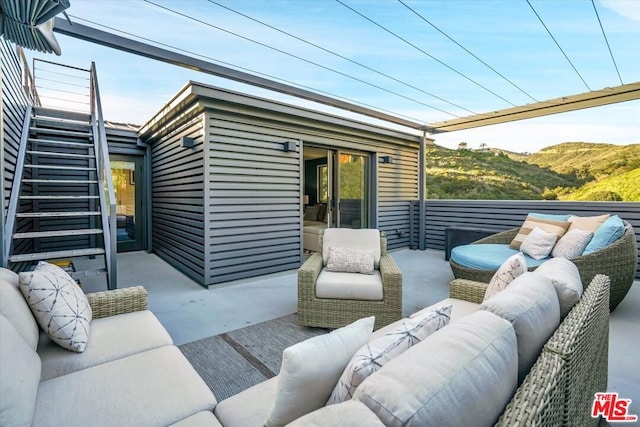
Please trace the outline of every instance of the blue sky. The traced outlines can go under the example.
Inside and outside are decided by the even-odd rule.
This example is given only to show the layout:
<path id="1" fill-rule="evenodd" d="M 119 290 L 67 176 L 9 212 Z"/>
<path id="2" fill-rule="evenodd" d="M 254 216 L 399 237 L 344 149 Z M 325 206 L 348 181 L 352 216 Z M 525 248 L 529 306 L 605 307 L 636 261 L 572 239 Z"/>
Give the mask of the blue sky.
<path id="1" fill-rule="evenodd" d="M 378 71 L 372 71 L 269 28 L 206 0 L 159 1 L 121 0 L 72 0 L 68 12 L 73 21 L 92 26 L 103 25 L 208 57 L 212 62 L 219 61 L 285 80 L 426 123 L 505 108 L 548 99 L 621 84 L 590 0 L 529 0 L 579 73 L 574 71 L 525 0 L 475 1 L 403 0 L 405 4 L 514 83 L 517 88 L 486 67 L 398 1 L 313 0 L 214 0 L 219 3 Z M 38 54 L 34 56 L 83 67 L 96 62 L 106 116 L 109 120 L 143 124 L 190 79 L 201 82 L 335 113 L 326 107 L 59 35 L 62 57 Z M 434 136 L 438 144 L 454 147 L 463 140 L 474 148 L 482 144 L 517 151 L 532 151 L 567 140 L 623 144 L 640 143 L 640 100 L 597 108 Z M 640 82 L 640 2 L 635 0 L 594 1 L 624 83 Z M 212 27 L 212 25 L 264 44 L 257 44 Z M 356 10 L 389 31 L 385 31 L 350 9 Z M 174 10 L 206 23 L 175 14 L 157 5 Z M 413 45 L 390 34 L 389 30 Z"/>

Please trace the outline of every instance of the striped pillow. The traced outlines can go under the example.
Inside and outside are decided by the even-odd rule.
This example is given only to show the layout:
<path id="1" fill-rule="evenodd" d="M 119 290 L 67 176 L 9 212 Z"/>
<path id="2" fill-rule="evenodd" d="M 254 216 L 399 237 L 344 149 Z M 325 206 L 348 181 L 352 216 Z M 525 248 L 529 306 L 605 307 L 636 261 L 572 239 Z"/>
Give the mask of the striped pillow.
<path id="1" fill-rule="evenodd" d="M 569 222 L 549 220 L 547 219 L 538 218 L 528 215 L 515 238 L 510 243 L 509 247 L 516 250 L 520 250 L 520 246 L 530 232 L 537 227 L 546 232 L 556 234 L 559 238 L 564 235 L 570 225 Z"/>

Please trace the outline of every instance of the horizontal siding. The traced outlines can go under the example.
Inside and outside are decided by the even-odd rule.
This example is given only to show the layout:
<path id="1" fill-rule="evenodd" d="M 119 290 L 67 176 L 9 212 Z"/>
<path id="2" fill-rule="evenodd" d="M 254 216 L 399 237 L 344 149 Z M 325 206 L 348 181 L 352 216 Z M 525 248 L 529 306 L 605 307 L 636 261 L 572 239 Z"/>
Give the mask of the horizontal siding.
<path id="1" fill-rule="evenodd" d="M 455 225 L 463 225 L 467 227 L 506 229 L 519 227 L 529 212 L 536 212 L 548 214 L 564 214 L 568 213 L 580 216 L 590 216 L 608 213 L 618 215 L 633 226 L 638 244 L 640 249 L 640 203 L 634 202 L 580 202 L 558 201 L 501 201 L 479 200 L 427 200 L 426 205 L 426 248 L 444 250 L 444 228 Z M 640 280 L 640 255 L 636 277 Z M 414 228 L 414 234 L 417 240 L 417 224 Z M 414 213 L 419 213 L 415 202 Z"/>
<path id="2" fill-rule="evenodd" d="M 152 174 L 152 239 L 153 251 L 161 258 L 199 283 L 205 285 L 204 222 L 204 169 L 202 117 L 196 117 L 189 122 L 156 140 L 152 146 L 151 154 Z M 182 148 L 182 137 L 190 137 L 196 140 L 195 148 Z M 115 141 L 110 147 L 127 142 Z"/>
<path id="3" fill-rule="evenodd" d="M 137 130 L 129 129 L 125 129 L 118 127 L 110 126 L 106 124 L 105 128 L 108 145 L 109 154 L 135 155 L 142 156 L 146 155 L 146 147 L 143 145 L 137 145 L 139 140 Z"/>
<path id="4" fill-rule="evenodd" d="M 2 102 L 1 109 L 1 128 L 0 137 L 2 141 L 2 151 L 0 158 L 1 188 L 0 192 L 2 201 L 2 213 L 0 217 L 0 236 L 5 234 L 4 226 L 15 172 L 24 116 L 29 102 L 22 88 L 22 65 L 13 45 L 0 37 L 1 75 L 2 82 L 1 95 Z M 14 252 L 30 252 L 33 248 L 31 240 L 23 240 L 15 243 Z M 32 223 L 27 220 L 19 220 L 14 231 L 29 231 Z M 27 209 L 28 204 L 23 203 L 21 208 Z M 21 265 L 15 265 L 11 268 L 21 269 Z M 31 177 L 26 173 L 25 178 Z M 2 255 L 2 248 L 0 248 L 0 255 Z"/>

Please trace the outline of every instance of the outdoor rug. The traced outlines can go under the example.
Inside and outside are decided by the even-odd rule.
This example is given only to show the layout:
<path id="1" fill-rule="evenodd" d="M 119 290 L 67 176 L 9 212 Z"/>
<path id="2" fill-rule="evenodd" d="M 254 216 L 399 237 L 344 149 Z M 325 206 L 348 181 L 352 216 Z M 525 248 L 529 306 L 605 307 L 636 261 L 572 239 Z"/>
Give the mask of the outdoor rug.
<path id="1" fill-rule="evenodd" d="M 296 313 L 240 329 L 182 345 L 179 348 L 213 392 L 219 402 L 278 374 L 282 359 L 282 351 L 292 345 L 317 335 L 326 334 L 328 330 L 320 328 L 311 328 L 298 325 Z"/>

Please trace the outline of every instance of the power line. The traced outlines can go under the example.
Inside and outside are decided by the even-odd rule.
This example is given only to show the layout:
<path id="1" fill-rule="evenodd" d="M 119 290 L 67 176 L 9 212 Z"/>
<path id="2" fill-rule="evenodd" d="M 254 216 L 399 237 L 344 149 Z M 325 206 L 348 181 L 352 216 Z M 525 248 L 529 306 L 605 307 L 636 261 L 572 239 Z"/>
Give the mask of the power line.
<path id="1" fill-rule="evenodd" d="M 277 48 L 250 38 L 219 27 L 194 17 L 175 10 L 168 7 L 157 4 L 150 0 L 143 0 L 146 2 L 159 8 L 218 30 L 261 46 L 310 64 L 324 69 L 353 80 L 405 99 L 458 118 L 461 117 L 441 109 L 383 87 L 366 81 L 327 66 L 315 62 Z"/>
<path id="2" fill-rule="evenodd" d="M 366 69 L 408 87 L 435 98 L 472 114 L 477 114 L 475 112 L 422 89 L 416 86 L 412 85 L 392 76 L 340 54 L 288 32 L 257 19 L 212 0 L 208 0 L 209 2 L 241 16 L 279 32 L 318 49 Z"/>
<path id="3" fill-rule="evenodd" d="M 622 85 L 624 84 L 622 79 L 617 65 L 613 54 L 605 32 L 601 21 L 594 1 L 592 0 L 592 4 L 602 32 L 604 38 L 612 60 L 621 84 Z"/>
<path id="4" fill-rule="evenodd" d="M 532 5 L 529 0 L 526 0 L 528 4 L 543 26 L 556 45 L 562 53 L 573 69 L 582 81 L 588 90 L 588 91 L 592 91 L 588 85 L 576 68 L 565 52 L 559 44 L 544 22 L 540 16 L 536 11 Z"/>
<path id="5" fill-rule="evenodd" d="M 534 101 L 540 102 L 509 79 L 488 64 L 468 49 L 461 44 L 455 40 L 442 30 L 436 26 L 422 15 L 401 0 L 397 0 L 400 3 L 424 21 L 447 38 L 465 51 L 510 84 L 524 94 Z"/>
<path id="6" fill-rule="evenodd" d="M 342 2 L 341 0 L 334 0 L 337 2 L 383 30 L 416 49 L 437 62 L 474 84 L 497 97 L 515 108 L 516 105 L 471 78 L 457 70 L 447 64 L 399 35 L 385 27 L 358 11 Z"/>
<path id="7" fill-rule="evenodd" d="M 113 27 L 73 15 L 69 14 L 70 17 L 100 27 L 142 40 L 180 52 L 205 59 L 219 64 L 223 64 L 230 67 L 274 80 L 282 82 L 297 87 L 306 89 L 338 99 L 354 104 L 384 112 L 413 121 L 420 122 L 424 122 L 424 120 L 401 114 L 376 106 L 362 102 L 353 100 L 349 98 L 291 81 L 254 70 L 241 66 L 220 60 L 198 53 L 164 43 Z"/>

